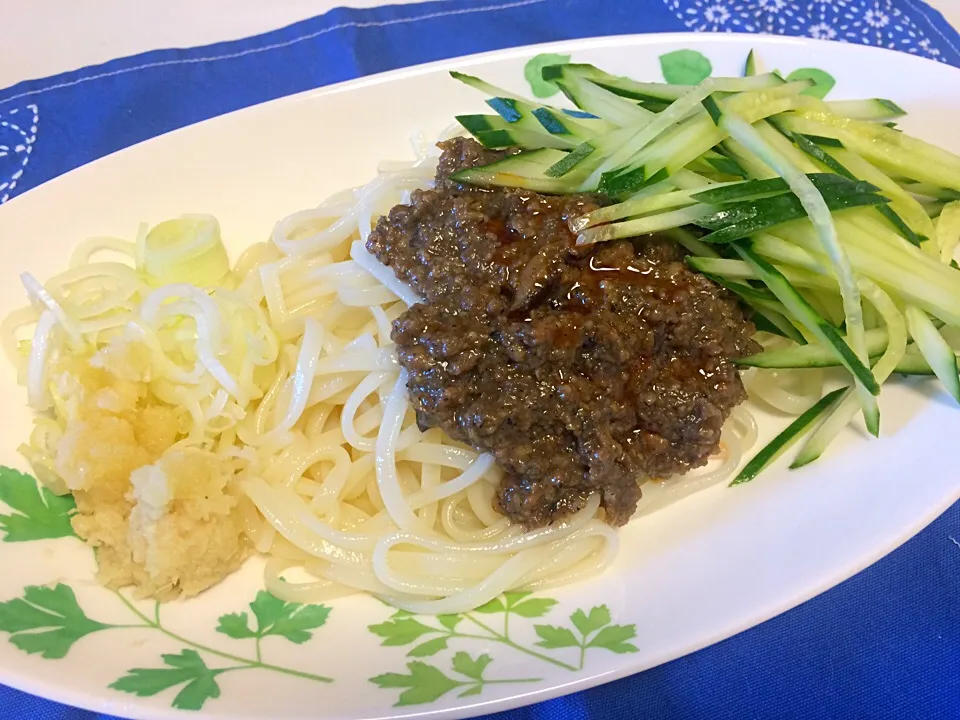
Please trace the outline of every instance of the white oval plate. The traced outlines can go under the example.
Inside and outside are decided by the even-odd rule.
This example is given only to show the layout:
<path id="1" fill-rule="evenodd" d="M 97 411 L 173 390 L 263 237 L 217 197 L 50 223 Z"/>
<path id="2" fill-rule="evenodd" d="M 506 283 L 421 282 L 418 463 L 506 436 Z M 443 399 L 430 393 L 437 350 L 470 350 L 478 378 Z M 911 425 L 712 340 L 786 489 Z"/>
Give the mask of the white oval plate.
<path id="1" fill-rule="evenodd" d="M 70 704 L 137 719 L 191 716 L 234 718 L 333 718 L 460 717 L 506 709 L 597 685 L 679 657 L 768 619 L 846 579 L 914 535 L 960 496 L 960 481 L 948 452 L 960 430 L 960 414 L 932 382 L 897 382 L 883 392 L 883 440 L 870 442 L 850 429 L 823 461 L 801 471 L 773 470 L 747 486 L 715 488 L 623 528 L 620 559 L 604 576 L 536 598 L 513 599 L 512 611 L 438 619 L 399 617 L 370 597 L 358 596 L 298 611 L 300 632 L 282 629 L 257 640 L 256 610 L 267 621 L 283 609 L 256 602 L 261 570 L 256 561 L 198 599 L 164 606 L 159 616 L 151 602 L 131 605 L 93 581 L 93 554 L 73 537 L 0 545 L 0 682 Z M 179 130 L 82 167 L 15 200 L 0 210 L 0 235 L 4 240 L 0 277 L 0 311 L 24 304 L 17 273 L 28 269 L 42 278 L 63 267 L 71 247 L 89 235 L 133 236 L 140 221 L 154 222 L 190 211 L 216 214 L 233 251 L 265 238 L 278 218 L 373 176 L 378 160 L 410 157 L 408 139 L 413 132 L 438 133 L 458 113 L 483 111 L 482 96 L 448 78 L 447 69 L 462 69 L 523 93 L 523 63 L 536 52 L 554 51 L 641 79 L 660 79 L 659 55 L 680 48 L 698 49 L 712 61 L 715 74 L 738 75 L 751 46 L 769 67 L 787 71 L 816 64 L 838 78 L 834 97 L 890 97 L 911 112 L 902 124 L 907 131 L 959 151 L 954 119 L 960 116 L 960 72 L 944 65 L 884 50 L 800 39 L 715 35 L 652 35 L 586 40 L 504 51 L 404 70 L 278 100 Z M 0 369 L 0 395 L 4 400 L 0 463 L 24 468 L 15 451 L 30 427 L 24 396 L 9 368 Z M 786 421 L 764 416 L 764 439 Z"/>

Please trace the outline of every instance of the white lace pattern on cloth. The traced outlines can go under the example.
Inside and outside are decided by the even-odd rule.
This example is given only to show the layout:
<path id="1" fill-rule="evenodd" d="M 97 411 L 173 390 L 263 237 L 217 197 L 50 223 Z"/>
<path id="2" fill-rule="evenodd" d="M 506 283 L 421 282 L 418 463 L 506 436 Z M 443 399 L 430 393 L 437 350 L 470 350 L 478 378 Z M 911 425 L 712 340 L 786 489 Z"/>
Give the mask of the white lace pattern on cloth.
<path id="1" fill-rule="evenodd" d="M 37 105 L 31 104 L 23 107 L 13 108 L 0 114 L 0 204 L 6 202 L 27 168 L 38 133 L 39 113 Z"/>
<path id="2" fill-rule="evenodd" d="M 890 0 L 816 0 L 809 2 L 790 0 L 663 0 L 688 29 L 698 31 L 768 33 L 812 37 L 888 48 L 941 60 L 941 51 L 934 45 L 915 20 Z"/>

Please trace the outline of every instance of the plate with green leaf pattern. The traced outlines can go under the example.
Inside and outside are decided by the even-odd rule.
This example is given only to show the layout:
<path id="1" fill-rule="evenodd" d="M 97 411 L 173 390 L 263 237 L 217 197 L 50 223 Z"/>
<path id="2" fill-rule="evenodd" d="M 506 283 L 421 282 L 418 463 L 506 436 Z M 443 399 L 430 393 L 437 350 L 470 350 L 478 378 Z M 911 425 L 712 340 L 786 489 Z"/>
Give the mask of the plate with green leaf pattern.
<path id="1" fill-rule="evenodd" d="M 779 614 L 853 575 L 916 533 L 960 497 L 960 481 L 948 449 L 960 430 L 960 413 L 930 382 L 899 382 L 885 392 L 883 437 L 868 442 L 856 427 L 847 430 L 821 462 L 791 473 L 780 463 L 749 485 L 713 488 L 622 527 L 619 557 L 601 576 L 547 592 L 511 592 L 468 613 L 434 616 L 410 615 L 363 594 L 305 606 L 280 600 L 263 591 L 263 561 L 253 557 L 241 570 L 195 599 L 158 604 L 98 585 L 95 554 L 72 533 L 72 500 L 39 488 L 15 448 L 29 435 L 30 413 L 12 368 L 0 370 L 0 392 L 5 401 L 0 464 L 0 682 L 68 704 L 131 718 L 340 718 L 465 717 L 532 703 L 636 673 L 704 647 Z M 798 72 L 838 98 L 887 96 L 909 111 L 901 125 L 911 133 L 958 152 L 954 118 L 960 116 L 960 71 L 916 57 L 865 47 L 779 37 L 655 35 L 594 39 L 503 51 L 407 69 L 292 96 L 194 125 L 113 154 L 29 192 L 0 208 L 0 238 L 30 238 L 30 243 L 6 243 L 0 288 L 0 310 L 8 312 L 24 302 L 16 275 L 27 269 L 43 278 L 62 268 L 75 243 L 88 236 L 130 236 L 140 224 L 201 210 L 218 217 L 232 252 L 266 238 L 277 219 L 372 177 L 380 160 L 408 158 L 411 133 L 439 134 L 458 113 L 484 111 L 481 97 L 449 78 L 448 70 L 463 70 L 519 93 L 549 94 L 530 58 L 547 53 L 636 78 L 687 84 L 715 75 L 740 75 L 751 47 L 782 73 Z M 758 411 L 762 440 L 772 436 L 784 418 Z"/>

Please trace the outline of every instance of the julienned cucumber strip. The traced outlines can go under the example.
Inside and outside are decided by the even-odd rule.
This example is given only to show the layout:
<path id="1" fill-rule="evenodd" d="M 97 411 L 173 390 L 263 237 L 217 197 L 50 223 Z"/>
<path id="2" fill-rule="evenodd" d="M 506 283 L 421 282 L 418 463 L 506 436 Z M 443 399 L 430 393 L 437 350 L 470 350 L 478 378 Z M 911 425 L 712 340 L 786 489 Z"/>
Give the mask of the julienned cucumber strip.
<path id="1" fill-rule="evenodd" d="M 802 151 L 834 172 L 852 179 L 856 179 L 855 175 L 836 158 L 817 144 L 811 137 L 789 131 L 773 117 L 768 121 L 796 145 Z M 929 233 L 929 223 L 919 219 L 916 213 L 923 214 L 922 209 L 914 200 L 915 208 L 909 207 L 912 199 L 903 192 L 898 185 L 874 168 L 870 178 L 878 183 L 879 192 L 886 192 L 891 198 L 891 202 L 898 202 L 907 204 L 905 211 L 913 210 L 910 215 L 914 222 L 920 225 Z M 890 205 L 881 205 L 876 208 L 909 242 L 918 246 L 927 236 L 912 229 Z M 863 170 L 870 165 L 862 160 L 859 170 Z M 843 150 L 842 142 L 838 149 Z"/>
<path id="2" fill-rule="evenodd" d="M 457 121 L 480 142 L 486 147 L 497 148 L 516 146 L 526 149 L 538 149 L 546 147 L 556 149 L 570 149 L 576 145 L 577 139 L 568 136 L 552 135 L 544 131 L 518 127 L 505 121 L 502 117 L 493 115 L 465 115 L 456 117 Z"/>
<path id="3" fill-rule="evenodd" d="M 707 162 L 718 172 L 733 176 L 744 177 L 748 177 L 746 170 L 733 158 L 718 153 L 717 156 L 707 158 Z"/>
<path id="4" fill-rule="evenodd" d="M 776 350 L 769 350 L 749 357 L 732 360 L 737 365 L 770 369 L 798 369 L 840 367 L 835 353 L 830 349 L 818 344 L 803 344 L 796 347 Z M 896 364 L 894 372 L 907 375 L 934 375 L 933 371 L 928 362 L 916 348 L 911 348 Z M 885 327 L 866 331 L 867 348 L 873 364 L 887 348 L 888 332 Z"/>
<path id="5" fill-rule="evenodd" d="M 699 238 L 685 228 L 675 228 L 666 231 L 663 233 L 686 249 L 694 256 L 702 256 L 709 259 L 714 258 L 720 258 L 719 254 L 711 247 L 699 241 Z"/>
<path id="6" fill-rule="evenodd" d="M 564 159 L 556 163 L 546 170 L 547 175 L 553 177 L 561 177 L 575 171 L 578 183 L 603 162 L 616 148 L 621 146 L 642 129 L 641 124 L 619 128 L 609 133 L 588 140 L 579 145 Z M 571 189 L 575 190 L 577 185 L 573 185 Z"/>
<path id="7" fill-rule="evenodd" d="M 864 295 L 883 320 L 889 336 L 889 342 L 882 355 L 876 362 L 873 368 L 875 378 L 882 383 L 912 356 L 907 355 L 907 329 L 903 314 L 890 296 L 881 288 L 871 281 L 862 278 Z M 819 458 L 843 428 L 847 426 L 857 413 L 857 401 L 851 393 L 846 392 L 842 398 L 837 402 L 820 425 L 806 440 L 791 465 L 791 469 L 803 466 Z M 874 430 L 868 424 L 868 430 L 875 434 Z"/>
<path id="8" fill-rule="evenodd" d="M 694 200 L 705 203 L 714 204 L 752 199 L 768 195 L 791 192 L 789 186 L 781 177 L 763 180 L 749 180 L 739 183 L 727 185 L 721 188 L 704 190 L 691 196 Z M 879 192 L 879 188 L 869 183 L 830 173 L 810 173 L 806 175 L 818 190 L 822 192 L 875 193 Z"/>
<path id="9" fill-rule="evenodd" d="M 757 273 L 760 278 L 787 309 L 793 318 L 799 321 L 823 344 L 834 349 L 842 365 L 847 368 L 869 393 L 875 396 L 879 394 L 880 388 L 872 373 L 857 356 L 835 328 L 817 313 L 776 268 L 743 244 L 737 242 L 732 247 Z"/>
<path id="10" fill-rule="evenodd" d="M 846 390 L 846 388 L 840 388 L 827 394 L 811 407 L 803 413 L 755 455 L 734 479 L 730 484 L 730 487 L 748 482 L 753 479 L 763 470 L 779 457 L 807 432 L 824 413 L 831 408 Z"/>
<path id="11" fill-rule="evenodd" d="M 484 187 L 497 186 L 519 187 L 541 192 L 561 194 L 570 190 L 569 181 L 550 178 L 544 175 L 544 170 L 567 155 L 562 151 L 550 149 L 539 149 L 511 155 L 485 166 L 464 169 L 451 174 L 450 178 L 457 182 L 463 182 Z"/>
<path id="12" fill-rule="evenodd" d="M 611 173 L 615 173 L 621 168 L 628 167 L 640 153 L 673 127 L 698 113 L 700 103 L 705 101 L 721 87 L 728 87 L 723 78 L 708 78 L 690 90 L 655 117 L 631 139 L 613 152 L 611 156 L 599 167 L 594 179 L 602 183 L 604 177 L 609 178 Z M 752 78 L 749 82 L 753 85 L 759 85 L 780 82 L 771 78 Z M 756 94 L 739 95 L 740 103 L 749 102 Z M 704 153 L 711 151 L 712 146 L 703 148 Z M 747 80 L 739 80 L 746 85 Z"/>
<path id="13" fill-rule="evenodd" d="M 956 356 L 925 312 L 915 306 L 907 305 L 905 315 L 910 334 L 914 341 L 940 381 L 955 400 L 960 403 L 960 377 L 958 371 Z"/>
<path id="14" fill-rule="evenodd" d="M 451 77 L 490 96 L 486 103 L 508 123 L 515 124 L 529 130 L 540 130 L 557 134 L 570 135 L 578 141 L 613 130 L 615 126 L 599 118 L 573 117 L 558 108 L 530 103 L 521 97 L 512 94 L 479 78 L 463 73 L 452 71 Z"/>
<path id="15" fill-rule="evenodd" d="M 941 261 L 946 264 L 953 261 L 953 255 L 960 240 L 960 202 L 954 201 L 944 205 L 935 225 L 935 233 Z"/>
<path id="16" fill-rule="evenodd" d="M 777 323 L 763 313 L 754 308 L 754 314 L 751 319 L 755 327 L 757 332 L 764 332 L 786 338 L 788 337 L 782 328 L 791 325 L 783 316 L 779 316 Z"/>
<path id="17" fill-rule="evenodd" d="M 863 120 L 877 121 L 888 120 L 906 115 L 906 111 L 894 102 L 890 100 L 878 98 L 871 99 L 839 101 L 828 101 L 826 104 L 833 113 L 840 116 Z"/>
<path id="18" fill-rule="evenodd" d="M 668 189 L 664 189 L 665 183 L 657 183 L 649 187 L 658 191 L 649 194 L 642 191 L 628 200 L 618 204 L 605 206 L 588 214 L 568 221 L 568 226 L 576 233 L 599 224 L 608 223 L 632 217 L 636 217 L 666 210 L 695 204 L 691 199 L 688 191 L 680 190 L 674 190 L 668 184 Z"/>
<path id="19" fill-rule="evenodd" d="M 960 157 L 948 151 L 878 124 L 839 117 L 830 112 L 802 109 L 785 115 L 781 120 L 786 128 L 796 132 L 834 137 L 881 169 L 899 176 L 960 191 Z"/>
<path id="20" fill-rule="evenodd" d="M 714 243 L 728 243 L 793 220 L 801 219 L 807 216 L 806 210 L 799 199 L 791 193 L 757 200 L 749 203 L 752 207 L 752 212 L 745 210 L 741 213 L 725 207 L 709 215 L 704 216 L 694 222 L 698 225 L 715 231 L 701 238 L 703 242 Z M 827 208 L 833 212 L 861 206 L 875 205 L 885 203 L 887 199 L 874 193 L 834 194 L 823 193 L 823 198 Z"/>
<path id="21" fill-rule="evenodd" d="M 810 344 L 797 347 L 775 350 L 769 350 L 750 356 L 732 360 L 736 365 L 776 369 L 797 368 L 810 368 L 833 367 L 839 365 L 836 353 L 827 346 Z M 888 334 L 885 328 L 878 328 L 864 332 L 868 351 L 871 357 L 880 355 L 888 344 Z"/>
<path id="22" fill-rule="evenodd" d="M 818 345 L 802 345 L 801 349 L 815 348 L 819 351 L 816 356 L 824 361 L 807 362 L 801 365 L 793 365 L 777 360 L 771 365 L 761 361 L 749 364 L 749 366 L 770 369 L 818 369 L 839 367 L 840 363 L 833 356 L 823 357 L 830 351 L 825 351 Z M 936 376 L 933 370 L 919 351 L 913 350 L 904 354 L 894 368 L 893 373 L 902 375 L 917 376 Z M 870 360 L 873 365 L 881 355 L 871 355 Z M 761 329 L 758 324 L 757 329 Z M 736 361 L 739 364 L 744 364 Z"/>
<path id="23" fill-rule="evenodd" d="M 618 151 L 593 174 L 584 190 L 596 188 L 611 195 L 618 195 L 630 192 L 651 174 L 665 167 L 671 172 L 687 165 L 724 140 L 727 131 L 722 124 L 718 126 L 709 115 L 692 113 L 682 122 L 665 129 L 649 142 L 640 143 L 635 139 Z M 740 93 L 723 100 L 722 112 L 726 114 L 739 113 L 750 123 L 800 106 L 802 102 L 800 93 L 811 85 L 813 81 L 798 81 L 783 84 L 763 90 Z M 703 97 L 703 85 L 689 95 L 692 100 Z M 663 113 L 672 113 L 672 107 Z M 687 103 L 685 98 L 678 103 Z"/>
<path id="24" fill-rule="evenodd" d="M 881 192 L 892 199 L 887 212 L 880 211 L 911 243 L 915 245 L 935 236 L 935 228 L 920 203 L 898 183 L 874 165 L 853 151 L 846 148 L 829 148 L 825 151 L 838 163 L 842 163 L 849 171 L 879 187 Z M 933 250 L 932 244 L 927 250 Z"/>
<path id="25" fill-rule="evenodd" d="M 584 142 L 572 150 L 569 154 L 547 169 L 544 174 L 550 177 L 561 177 L 570 171 L 585 158 L 597 149 L 590 142 Z"/>
<path id="26" fill-rule="evenodd" d="M 619 126 L 635 125 L 655 118 L 655 114 L 632 101 L 624 98 L 580 76 L 568 65 L 560 65 L 558 74 L 552 80 L 568 99 L 580 109 Z"/>
<path id="27" fill-rule="evenodd" d="M 830 207 L 797 164 L 785 153 L 780 151 L 746 120 L 734 113 L 726 112 L 720 123 L 732 137 L 786 180 L 804 208 L 824 252 L 829 259 L 830 268 L 836 278 L 842 300 L 845 322 L 851 345 L 844 343 L 837 348 L 841 351 L 845 348 L 858 360 L 852 367 L 865 370 L 868 357 L 863 341 L 864 326 L 860 294 L 850 260 L 839 240 Z M 857 398 L 862 408 L 868 430 L 875 434 L 879 427 L 879 409 L 875 397 L 879 392 L 879 384 L 868 370 L 871 386 L 864 385 L 855 371 Z M 762 126 L 768 131 L 773 132 L 767 123 Z"/>
<path id="28" fill-rule="evenodd" d="M 545 66 L 541 72 L 543 80 L 554 81 L 560 79 L 566 74 L 575 74 L 596 84 L 620 96 L 637 100 L 648 100 L 652 99 L 666 102 L 668 104 L 681 96 L 693 86 L 671 85 L 664 83 L 647 83 L 637 82 L 625 77 L 611 75 L 590 64 L 569 64 Z"/>
<path id="29" fill-rule="evenodd" d="M 792 340 L 802 346 L 806 343 L 806 339 L 786 316 L 784 307 L 769 291 L 761 290 L 745 284 L 738 283 L 707 273 L 702 273 L 708 278 L 739 296 L 743 302 L 750 306 L 756 314 L 754 320 L 758 330 L 764 329 Z M 769 328 L 763 328 L 755 321 L 760 317 L 769 324 Z"/>
<path id="30" fill-rule="evenodd" d="M 838 160 L 823 149 L 809 136 L 787 130 L 776 118 L 772 118 L 768 121 L 800 149 L 808 155 L 839 175 L 855 180 L 856 176 L 852 173 Z M 914 232 L 890 205 L 877 205 L 877 211 L 887 219 L 910 243 L 919 247 L 921 242 L 926 240 L 926 236 Z M 880 192 L 887 192 L 890 196 L 892 201 L 900 195 L 906 200 L 906 193 L 902 193 L 897 185 L 891 181 L 878 188 Z M 843 150 L 843 144 L 838 142 L 839 148 Z M 876 171 L 878 175 L 875 179 L 879 179 L 880 172 Z"/>

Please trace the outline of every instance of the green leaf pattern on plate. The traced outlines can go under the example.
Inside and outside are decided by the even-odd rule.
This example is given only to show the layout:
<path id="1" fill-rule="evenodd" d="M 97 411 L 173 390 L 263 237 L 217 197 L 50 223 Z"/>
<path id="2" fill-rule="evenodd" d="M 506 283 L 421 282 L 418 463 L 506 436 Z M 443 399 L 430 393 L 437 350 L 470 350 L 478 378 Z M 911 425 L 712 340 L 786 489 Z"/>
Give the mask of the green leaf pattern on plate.
<path id="1" fill-rule="evenodd" d="M 531 88 L 532 94 L 539 98 L 547 98 L 559 92 L 559 88 L 554 82 L 542 79 L 542 69 L 547 66 L 565 64 L 569 62 L 571 56 L 551 53 L 545 53 L 534 56 L 525 64 L 524 75 Z"/>
<path id="2" fill-rule="evenodd" d="M 169 668 L 162 669 L 149 669 L 135 668 L 109 686 L 114 689 L 144 697 L 155 695 L 163 691 L 179 685 L 184 685 L 172 702 L 173 707 L 186 710 L 201 710 L 206 700 L 220 697 L 220 689 L 215 679 L 220 674 L 234 668 L 211 670 L 195 650 L 185 649 L 179 654 L 165 654 L 160 657 Z"/>
<path id="3" fill-rule="evenodd" d="M 492 684 L 540 682 L 540 678 L 487 679 L 483 674 L 492 661 L 491 657 L 484 653 L 475 658 L 466 652 L 458 651 L 451 660 L 451 669 L 457 677 L 451 677 L 434 665 L 418 661 L 407 662 L 407 673 L 386 673 L 371 678 L 371 682 L 385 689 L 403 688 L 395 705 L 399 707 L 434 702 L 452 690 L 459 689 L 458 697 L 462 698 L 480 694 L 484 686 Z"/>
<path id="4" fill-rule="evenodd" d="M 330 612 L 328 606 L 287 603 L 261 591 L 249 607 L 257 621 L 256 630 L 249 627 L 246 612 L 221 615 L 216 630 L 235 640 L 254 640 L 254 657 L 242 656 L 190 640 L 164 625 L 161 616 L 161 604 L 155 602 L 151 618 L 118 592 L 113 593 L 134 617 L 126 624 L 106 624 L 89 618 L 80 607 L 73 589 L 64 583 L 52 587 L 30 586 L 24 589 L 23 597 L 0 603 L 0 632 L 9 633 L 11 643 L 26 653 L 37 653 L 47 659 L 61 659 L 67 655 L 75 643 L 91 633 L 107 630 L 132 629 L 159 631 L 169 639 L 185 647 L 176 654 L 162 654 L 160 659 L 165 667 L 134 668 L 108 686 L 113 689 L 143 697 L 153 696 L 182 685 L 171 702 L 174 707 L 185 710 L 200 710 L 207 700 L 221 696 L 216 678 L 226 672 L 255 669 L 270 671 L 318 682 L 331 683 L 331 678 L 263 662 L 260 643 L 264 637 L 277 636 L 298 644 L 311 640 L 314 631 L 325 624 Z M 222 667 L 211 667 L 201 654 L 231 663 Z"/>
<path id="5" fill-rule="evenodd" d="M 220 617 L 217 631 L 235 639 L 253 638 L 259 640 L 268 636 L 281 636 L 294 643 L 301 644 L 313 638 L 312 631 L 324 625 L 330 613 L 330 608 L 323 605 L 307 605 L 283 602 L 266 591 L 261 591 L 249 606 L 256 621 L 256 630 L 250 628 L 247 612 L 228 614 Z"/>
<path id="6" fill-rule="evenodd" d="M 530 592 L 508 592 L 471 612 L 434 618 L 414 616 L 405 611 L 397 611 L 384 622 L 367 626 L 371 633 L 381 638 L 381 645 L 387 647 L 411 646 L 406 655 L 410 658 L 431 657 L 449 649 L 452 644 L 474 643 L 486 647 L 495 643 L 544 663 L 573 672 L 581 671 L 585 666 L 588 650 L 601 649 L 619 654 L 637 652 L 637 647 L 630 642 L 636 637 L 635 625 L 613 625 L 610 610 L 603 604 L 587 610 L 577 609 L 568 617 L 569 625 L 532 624 L 532 631 L 539 640 L 532 643 L 522 641 L 511 630 L 511 618 L 515 629 L 521 622 L 548 616 L 558 603 L 554 598 L 533 597 Z M 371 682 L 384 689 L 402 688 L 396 707 L 431 702 L 458 688 L 460 697 L 480 694 L 486 685 L 535 682 L 537 678 L 485 678 L 484 672 L 493 660 L 487 653 L 474 658 L 464 651 L 457 651 L 451 661 L 452 676 L 446 673 L 439 662 L 432 664 L 417 660 L 406 663 L 407 673 L 389 672 L 370 678 Z M 529 623 L 524 623 L 520 632 L 529 636 Z M 503 629 L 494 626 L 493 616 L 498 616 Z"/>
<path id="7" fill-rule="evenodd" d="M 712 63 L 701 53 L 694 50 L 677 50 L 672 52 L 661 55 L 659 59 L 662 73 L 664 78 L 668 83 L 680 85 L 695 85 L 701 82 L 712 74 Z"/>
<path id="8" fill-rule="evenodd" d="M 33 477 L 8 467 L 0 466 L 0 500 L 14 512 L 7 514 L 0 514 L 0 530 L 3 534 L 3 542 L 20 542 L 44 539 L 51 539 L 75 535 L 70 520 L 71 515 L 75 510 L 75 504 L 72 496 L 57 496 L 49 490 L 41 487 Z"/>
<path id="9" fill-rule="evenodd" d="M 834 77 L 825 71 L 815 68 L 800 68 L 793 71 L 787 76 L 787 80 L 792 81 L 808 79 L 814 82 L 813 86 L 805 90 L 800 94 L 816 97 L 821 99 L 825 97 L 836 84 Z"/>
<path id="10" fill-rule="evenodd" d="M 10 633 L 10 642 L 23 651 L 32 654 L 36 653 L 47 659 L 59 659 L 65 657 L 75 642 L 89 634 L 114 627 L 89 619 L 79 606 L 75 594 L 69 586 L 59 584 L 54 587 L 30 586 L 25 588 L 23 597 L 0 603 L 0 632 Z"/>

